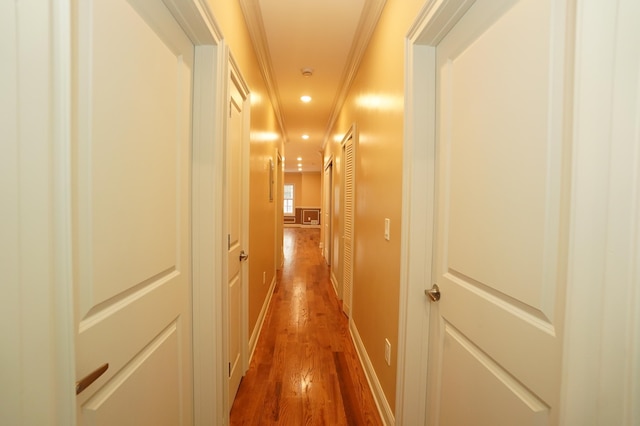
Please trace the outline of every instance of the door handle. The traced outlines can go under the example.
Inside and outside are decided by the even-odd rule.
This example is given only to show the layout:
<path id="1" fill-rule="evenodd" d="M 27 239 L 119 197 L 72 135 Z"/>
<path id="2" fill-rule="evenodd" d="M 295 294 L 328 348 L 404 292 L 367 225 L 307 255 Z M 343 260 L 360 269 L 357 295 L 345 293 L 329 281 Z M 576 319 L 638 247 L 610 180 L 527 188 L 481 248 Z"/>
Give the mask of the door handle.
<path id="1" fill-rule="evenodd" d="M 249 255 L 243 250 L 240 252 L 239 259 L 240 261 L 244 261 L 244 260 L 248 259 Z"/>
<path id="2" fill-rule="evenodd" d="M 79 381 L 76 382 L 76 395 L 80 394 L 81 392 L 89 386 L 103 374 L 108 370 L 109 364 L 105 363 Z"/>
<path id="3" fill-rule="evenodd" d="M 432 288 L 430 289 L 426 289 L 425 291 L 425 295 L 429 296 L 432 302 L 436 302 L 440 300 L 441 294 L 439 288 L 437 284 L 433 284 Z"/>

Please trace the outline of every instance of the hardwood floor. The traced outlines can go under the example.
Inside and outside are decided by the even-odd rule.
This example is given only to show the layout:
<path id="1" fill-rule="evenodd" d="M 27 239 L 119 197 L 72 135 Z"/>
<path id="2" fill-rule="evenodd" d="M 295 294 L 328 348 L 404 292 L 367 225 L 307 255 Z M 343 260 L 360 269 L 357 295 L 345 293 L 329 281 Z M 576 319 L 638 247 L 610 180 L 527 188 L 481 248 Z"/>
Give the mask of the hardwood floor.
<path id="1" fill-rule="evenodd" d="M 285 265 L 278 279 L 260 338 L 248 371 L 242 381 L 231 411 L 231 425 L 383 425 L 349 334 L 347 318 L 342 312 L 329 277 L 329 271 L 319 249 L 320 229 L 285 228 L 284 243 Z"/>

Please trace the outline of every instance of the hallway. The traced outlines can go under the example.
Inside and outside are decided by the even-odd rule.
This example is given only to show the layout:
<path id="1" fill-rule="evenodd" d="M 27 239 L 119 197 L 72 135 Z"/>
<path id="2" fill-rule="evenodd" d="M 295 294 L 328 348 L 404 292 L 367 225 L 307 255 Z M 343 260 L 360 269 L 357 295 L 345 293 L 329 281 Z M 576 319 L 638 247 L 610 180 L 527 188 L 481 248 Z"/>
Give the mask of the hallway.
<path id="1" fill-rule="evenodd" d="M 284 232 L 284 245 L 285 263 L 278 280 L 259 340 L 248 371 L 241 384 L 231 411 L 231 425 L 381 425 L 381 421 L 349 333 L 347 319 L 342 312 L 329 278 L 329 270 L 320 254 L 320 229 L 286 228 Z"/>

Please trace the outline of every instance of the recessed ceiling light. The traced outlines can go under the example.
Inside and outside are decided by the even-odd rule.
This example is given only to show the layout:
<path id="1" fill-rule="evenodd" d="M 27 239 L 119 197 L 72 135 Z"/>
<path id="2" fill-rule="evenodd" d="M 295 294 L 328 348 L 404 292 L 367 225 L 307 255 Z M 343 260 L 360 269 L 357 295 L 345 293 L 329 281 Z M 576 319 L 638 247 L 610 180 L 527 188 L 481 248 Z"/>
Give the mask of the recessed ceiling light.
<path id="1" fill-rule="evenodd" d="M 297 161 L 302 161 L 302 157 L 297 157 Z"/>
<path id="2" fill-rule="evenodd" d="M 302 164 L 300 163 L 299 162 L 298 167 L 302 167 Z"/>
<path id="3" fill-rule="evenodd" d="M 302 137 L 302 139 L 306 140 L 309 139 L 309 135 L 307 134 L 303 134 Z"/>
<path id="4" fill-rule="evenodd" d="M 307 103 L 311 101 L 312 99 L 311 97 L 307 95 L 302 95 L 304 96 L 301 96 L 300 100 L 305 103 Z"/>

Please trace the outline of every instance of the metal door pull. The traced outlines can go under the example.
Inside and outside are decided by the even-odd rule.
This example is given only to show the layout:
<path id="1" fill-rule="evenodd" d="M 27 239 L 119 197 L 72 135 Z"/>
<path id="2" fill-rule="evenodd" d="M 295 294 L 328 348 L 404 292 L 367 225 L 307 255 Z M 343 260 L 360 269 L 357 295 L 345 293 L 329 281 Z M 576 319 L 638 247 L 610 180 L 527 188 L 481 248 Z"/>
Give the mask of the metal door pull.
<path id="1" fill-rule="evenodd" d="M 109 364 L 105 363 L 97 369 L 91 373 L 80 380 L 76 382 L 76 395 L 80 394 L 81 392 L 89 386 L 103 374 L 108 370 Z"/>
<path id="2" fill-rule="evenodd" d="M 246 254 L 244 250 L 242 250 L 239 256 L 239 260 L 242 261 L 246 260 L 249 256 L 250 255 Z"/>

